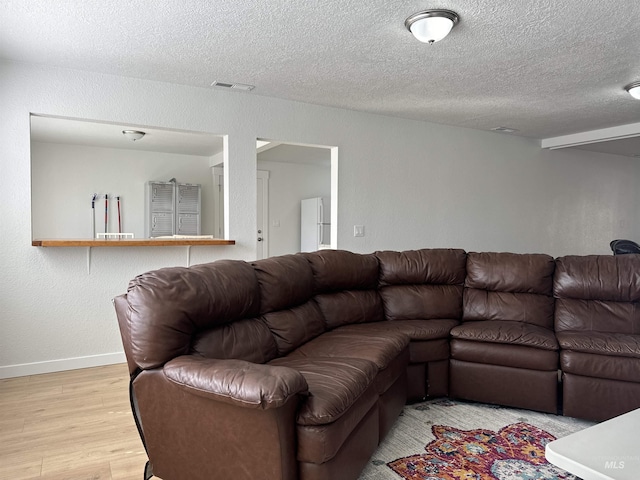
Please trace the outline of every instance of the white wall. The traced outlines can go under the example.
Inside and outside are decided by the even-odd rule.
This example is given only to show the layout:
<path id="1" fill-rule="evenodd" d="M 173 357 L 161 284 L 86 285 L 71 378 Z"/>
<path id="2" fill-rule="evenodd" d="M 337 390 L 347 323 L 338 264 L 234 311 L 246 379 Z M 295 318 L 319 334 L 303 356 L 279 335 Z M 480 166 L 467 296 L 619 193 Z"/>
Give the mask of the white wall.
<path id="1" fill-rule="evenodd" d="M 202 215 L 201 220 L 201 234 L 213 234 L 213 181 L 209 165 L 210 157 L 61 144 L 33 142 L 31 146 L 32 208 L 33 238 L 91 238 L 91 197 L 93 193 L 109 194 L 109 232 L 118 232 L 118 216 L 115 195 L 121 195 L 121 216 L 123 232 L 134 233 L 135 238 L 144 238 L 145 206 L 145 184 L 149 181 L 167 181 L 175 177 L 179 183 L 201 184 Z M 104 232 L 104 198 L 100 198 L 95 204 L 96 232 Z"/>
<path id="2" fill-rule="evenodd" d="M 258 169 L 269 171 L 269 256 L 300 252 L 300 220 L 301 200 L 306 198 L 319 197 L 331 198 L 331 167 L 296 163 L 268 161 L 258 161 Z M 280 223 L 279 228 L 273 225 L 274 220 Z"/>
<path id="3" fill-rule="evenodd" d="M 460 247 L 470 250 L 498 250 L 547 253 L 551 255 L 609 253 L 608 242 L 614 238 L 640 238 L 639 196 L 640 163 L 633 159 L 579 151 L 545 151 L 535 140 L 259 97 L 259 86 L 251 93 L 217 91 L 92 73 L 0 62 L 0 246 L 2 270 L 0 291 L 0 377 L 123 359 L 111 298 L 125 291 L 130 278 L 147 270 L 186 262 L 186 247 L 93 248 L 91 273 L 86 269 L 86 248 L 43 248 L 30 246 L 30 169 L 29 112 L 35 113 L 229 135 L 229 233 L 237 245 L 226 247 L 194 247 L 191 252 L 192 264 L 223 258 L 253 259 L 255 250 L 256 194 L 256 138 L 277 138 L 294 143 L 337 146 L 339 150 L 339 206 L 338 247 L 360 252 L 426 247 Z M 366 237 L 352 238 L 353 224 L 365 225 Z"/>

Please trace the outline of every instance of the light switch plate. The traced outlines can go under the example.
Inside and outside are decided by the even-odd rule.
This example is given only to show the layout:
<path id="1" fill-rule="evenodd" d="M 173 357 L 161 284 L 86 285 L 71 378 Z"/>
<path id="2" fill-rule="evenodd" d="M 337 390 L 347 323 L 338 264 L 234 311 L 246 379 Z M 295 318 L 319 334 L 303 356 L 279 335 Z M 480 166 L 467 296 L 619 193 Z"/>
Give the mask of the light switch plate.
<path id="1" fill-rule="evenodd" d="M 364 237 L 365 233 L 364 232 L 364 226 L 362 225 L 354 225 L 354 237 Z"/>

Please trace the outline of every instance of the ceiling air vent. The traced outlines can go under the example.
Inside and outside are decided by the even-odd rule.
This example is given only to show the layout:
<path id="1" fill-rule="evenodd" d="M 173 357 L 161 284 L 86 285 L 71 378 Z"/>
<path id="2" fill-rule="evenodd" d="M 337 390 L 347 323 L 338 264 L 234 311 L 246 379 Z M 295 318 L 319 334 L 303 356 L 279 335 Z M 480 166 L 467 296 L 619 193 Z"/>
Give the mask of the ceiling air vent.
<path id="1" fill-rule="evenodd" d="M 228 89 L 234 89 L 238 90 L 249 91 L 253 90 L 256 86 L 246 84 L 236 83 L 231 83 L 216 81 L 211 83 L 211 87 L 216 87 Z"/>
<path id="2" fill-rule="evenodd" d="M 501 126 L 493 128 L 489 129 L 492 131 L 503 133 L 513 133 L 518 131 L 517 129 Z"/>

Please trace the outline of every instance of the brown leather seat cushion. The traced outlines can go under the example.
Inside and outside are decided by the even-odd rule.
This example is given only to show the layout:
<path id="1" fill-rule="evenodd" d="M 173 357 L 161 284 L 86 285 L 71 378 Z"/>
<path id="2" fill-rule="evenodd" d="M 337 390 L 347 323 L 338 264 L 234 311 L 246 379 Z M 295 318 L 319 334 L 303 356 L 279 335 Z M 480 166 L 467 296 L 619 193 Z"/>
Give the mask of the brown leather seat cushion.
<path id="1" fill-rule="evenodd" d="M 298 425 L 322 425 L 334 422 L 344 414 L 372 384 L 378 372 L 377 367 L 370 361 L 354 358 L 309 358 L 289 356 L 275 359 L 268 364 L 274 366 L 286 366 L 301 373 L 308 385 L 309 396 L 303 403 L 300 408 L 297 419 Z"/>
<path id="2" fill-rule="evenodd" d="M 380 370 L 384 370 L 402 351 L 409 343 L 409 337 L 399 332 L 383 332 L 364 329 L 359 330 L 351 328 L 341 327 L 313 339 L 291 352 L 290 357 L 311 357 L 315 358 L 328 357 L 363 359 L 374 363 Z"/>
<path id="3" fill-rule="evenodd" d="M 590 331 L 565 331 L 557 333 L 557 338 L 561 348 L 565 350 L 603 355 L 609 355 L 625 357 L 640 358 L 640 335 L 633 335 L 618 333 L 610 333 Z"/>
<path id="4" fill-rule="evenodd" d="M 344 326 L 340 330 L 358 333 L 364 331 L 385 334 L 389 332 L 399 332 L 408 336 L 411 340 L 409 347 L 410 351 L 410 363 L 421 363 L 449 359 L 449 334 L 451 329 L 460 323 L 456 320 L 448 319 L 436 319 L 434 320 L 398 320 L 381 322 L 373 324 Z"/>
<path id="5" fill-rule="evenodd" d="M 399 332 L 406 335 L 412 340 L 431 340 L 435 339 L 448 338 L 451 329 L 459 324 L 459 321 L 452 319 L 435 319 L 431 320 L 399 320 L 379 322 L 373 324 L 359 325 L 351 325 L 342 327 L 340 331 L 349 331 L 360 332 L 364 330 L 371 332 Z"/>
<path id="6" fill-rule="evenodd" d="M 451 336 L 455 339 L 483 342 L 506 344 L 520 345 L 550 350 L 558 350 L 558 343 L 553 331 L 547 329 L 539 326 L 520 322 L 504 321 L 479 321 L 477 322 L 466 322 L 461 325 L 454 327 L 451 331 Z"/>

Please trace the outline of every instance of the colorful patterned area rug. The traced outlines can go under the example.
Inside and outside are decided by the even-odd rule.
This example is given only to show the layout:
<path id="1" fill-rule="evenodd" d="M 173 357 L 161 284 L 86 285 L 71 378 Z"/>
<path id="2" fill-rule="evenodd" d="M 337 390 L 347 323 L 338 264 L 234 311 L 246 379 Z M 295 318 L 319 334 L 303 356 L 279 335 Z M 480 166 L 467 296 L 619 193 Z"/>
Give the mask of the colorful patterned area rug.
<path id="1" fill-rule="evenodd" d="M 476 403 L 439 399 L 406 406 L 394 427 L 376 451 L 367 467 L 360 476 L 361 480 L 577 480 L 575 476 L 548 463 L 544 456 L 545 447 L 548 442 L 588 427 L 595 423 L 562 416 Z"/>

